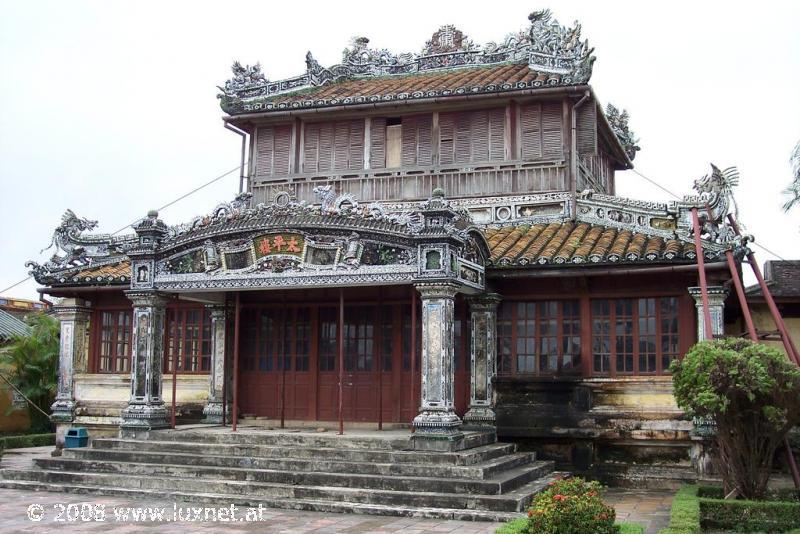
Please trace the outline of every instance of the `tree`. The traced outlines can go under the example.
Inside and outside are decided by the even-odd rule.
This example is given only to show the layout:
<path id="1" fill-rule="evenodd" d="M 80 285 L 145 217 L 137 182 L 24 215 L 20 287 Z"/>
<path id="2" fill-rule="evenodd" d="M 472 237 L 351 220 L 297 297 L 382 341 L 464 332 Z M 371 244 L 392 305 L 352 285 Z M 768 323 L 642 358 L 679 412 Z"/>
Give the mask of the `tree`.
<path id="1" fill-rule="evenodd" d="M 28 317 L 27 321 L 31 328 L 27 335 L 14 335 L 11 343 L 0 352 L 0 360 L 10 371 L 9 380 L 29 399 L 45 413 L 49 413 L 50 407 L 54 400 L 57 388 L 57 378 L 59 354 L 59 322 L 53 317 L 40 313 Z M 36 409 L 29 407 L 31 431 L 50 432 L 52 427 L 49 419 Z"/>
<path id="2" fill-rule="evenodd" d="M 783 209 L 787 211 L 797 204 L 800 204 L 800 142 L 798 142 L 793 151 L 790 161 L 792 166 L 793 180 L 789 187 L 783 191 L 789 197 L 784 204 Z"/>
<path id="3" fill-rule="evenodd" d="M 708 419 L 716 425 L 714 457 L 723 480 L 726 493 L 734 492 L 745 498 L 752 499 L 762 498 L 765 493 L 775 451 L 791 428 L 800 422 L 800 370 L 775 348 L 743 339 L 731 338 L 701 342 L 692 347 L 682 360 L 674 361 L 670 368 L 673 374 L 674 393 L 678 404 L 688 415 Z"/>

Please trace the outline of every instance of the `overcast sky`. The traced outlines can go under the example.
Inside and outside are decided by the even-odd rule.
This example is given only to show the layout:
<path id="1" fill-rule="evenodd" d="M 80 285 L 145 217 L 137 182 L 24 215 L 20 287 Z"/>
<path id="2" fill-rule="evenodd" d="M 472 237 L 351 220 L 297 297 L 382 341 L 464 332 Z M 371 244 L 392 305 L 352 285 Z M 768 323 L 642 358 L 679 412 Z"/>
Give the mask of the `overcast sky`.
<path id="1" fill-rule="evenodd" d="M 800 2 L 661 2 L 611 2 L 559 0 L 550 4 L 511 1 L 299 2 L 153 2 L 0 0 L 0 291 L 27 276 L 26 259 L 46 260 L 53 251 L 39 255 L 67 207 L 80 216 L 100 220 L 99 231 L 112 232 L 239 164 L 239 137 L 223 128 L 216 87 L 229 77 L 231 61 L 260 62 L 268 79 L 277 79 L 302 73 L 308 49 L 324 66 L 336 63 L 353 35 L 367 35 L 373 46 L 398 52 L 417 51 L 440 25 L 453 23 L 477 43 L 501 40 L 507 33 L 526 27 L 528 12 L 549 6 L 562 25 L 579 19 L 597 57 L 591 83 L 600 99 L 628 109 L 642 149 L 635 161 L 637 170 L 681 195 L 691 192 L 692 181 L 709 171 L 709 161 L 721 166 L 738 165 L 743 180 L 737 192 L 741 219 L 758 241 L 785 258 L 800 258 L 800 208 L 788 215 L 781 213 L 782 191 L 792 178 L 788 158 L 800 134 Z M 237 173 L 161 212 L 168 225 L 183 222 L 236 195 Z M 617 174 L 617 193 L 623 197 L 667 201 L 670 197 L 629 171 Z M 37 298 L 33 280 L 9 290 L 4 296 Z M 762 262 L 770 256 L 756 248 Z"/>

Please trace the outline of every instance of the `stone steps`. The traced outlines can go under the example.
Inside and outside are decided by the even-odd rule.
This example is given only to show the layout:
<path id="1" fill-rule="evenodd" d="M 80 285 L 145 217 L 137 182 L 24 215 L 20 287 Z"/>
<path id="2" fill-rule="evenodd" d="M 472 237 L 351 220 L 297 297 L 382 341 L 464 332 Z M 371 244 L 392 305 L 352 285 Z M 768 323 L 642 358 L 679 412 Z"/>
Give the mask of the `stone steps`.
<path id="1" fill-rule="evenodd" d="M 90 473 L 58 470 L 45 470 L 27 471 L 9 470 L 3 472 L 3 479 L 0 484 L 5 487 L 11 482 L 36 482 L 56 488 L 87 487 L 137 491 L 142 490 L 157 492 L 165 496 L 178 492 L 190 494 L 210 493 L 218 495 L 237 496 L 230 502 L 238 502 L 243 498 L 262 500 L 284 499 L 291 500 L 315 500 L 338 501 L 356 504 L 392 505 L 422 508 L 430 507 L 434 504 L 439 508 L 478 510 L 497 512 L 521 512 L 530 501 L 531 495 L 546 483 L 538 477 L 504 494 L 479 494 L 424 491 L 393 490 L 357 487 L 326 486 L 255 482 L 250 480 L 230 480 L 172 476 L 130 475 L 124 473 L 94 472 Z M 551 467 L 542 461 L 537 468 L 537 474 L 544 476 L 550 472 Z M 419 488 L 432 489 L 422 482 Z"/>
<path id="2" fill-rule="evenodd" d="M 30 491 L 63 491 L 75 494 L 101 496 L 112 496 L 143 500 L 147 502 L 157 501 L 163 503 L 169 508 L 173 502 L 183 502 L 201 505 L 218 506 L 234 503 L 238 506 L 263 506 L 269 508 L 311 511 L 327 513 L 354 513 L 385 516 L 412 517 L 467 521 L 481 521 L 504 522 L 520 518 L 520 512 L 503 512 L 464 508 L 412 507 L 395 504 L 384 505 L 356 503 L 341 501 L 286 499 L 261 499 L 248 496 L 207 493 L 183 492 L 167 492 L 155 490 L 139 490 L 93 486 L 74 485 L 67 487 L 54 486 L 48 483 L 19 480 L 0 480 L 0 487 Z"/>
<path id="3" fill-rule="evenodd" d="M 428 491 L 447 493 L 469 493 L 493 495 L 514 489 L 529 482 L 541 474 L 540 464 L 526 465 L 511 468 L 488 479 L 441 478 L 403 475 L 380 475 L 353 473 L 311 472 L 265 469 L 214 467 L 195 465 L 165 464 L 149 464 L 111 461 L 101 461 L 61 458 L 44 458 L 34 460 L 36 466 L 51 473 L 97 474 L 101 473 L 120 474 L 122 478 L 137 475 L 152 477 L 200 478 L 206 480 L 259 482 L 295 485 L 331 486 L 402 491 L 414 491 L 423 488 Z"/>
<path id="4" fill-rule="evenodd" d="M 542 490 L 553 476 L 553 462 L 537 461 L 533 453 L 517 452 L 515 445 L 495 443 L 494 433 L 469 434 L 471 448 L 454 452 L 408 451 L 413 444 L 407 435 L 353 436 L 322 435 L 311 433 L 229 432 L 212 429 L 208 431 L 154 431 L 149 440 L 97 438 L 86 448 L 64 450 L 61 457 L 35 458 L 33 469 L 0 469 L 0 487 L 144 498 L 171 506 L 171 502 L 181 502 L 270 507 L 289 509 L 457 519 L 504 521 L 525 510 L 535 493 Z"/>
<path id="5" fill-rule="evenodd" d="M 384 463 L 411 463 L 429 465 L 457 465 L 464 466 L 473 465 L 516 452 L 516 445 L 495 443 L 452 453 L 393 450 L 323 447 L 240 444 L 208 443 L 197 441 L 178 442 L 174 441 L 143 441 L 139 440 L 103 438 L 93 440 L 91 450 L 104 449 L 139 451 L 166 451 L 199 455 L 264 458 L 337 459 L 344 461 Z"/>
<path id="6" fill-rule="evenodd" d="M 378 462 L 373 459 L 355 458 L 348 460 L 318 458 L 292 458 L 277 456 L 264 457 L 260 456 L 202 455 L 186 453 L 87 448 L 87 449 L 68 449 L 64 451 L 63 458 L 68 459 L 98 462 L 102 461 L 144 464 L 171 464 L 302 472 L 352 473 L 388 476 L 439 477 L 475 479 L 485 480 L 503 471 L 530 463 L 536 457 L 531 453 L 511 453 L 479 463 L 468 466 L 385 462 Z"/>

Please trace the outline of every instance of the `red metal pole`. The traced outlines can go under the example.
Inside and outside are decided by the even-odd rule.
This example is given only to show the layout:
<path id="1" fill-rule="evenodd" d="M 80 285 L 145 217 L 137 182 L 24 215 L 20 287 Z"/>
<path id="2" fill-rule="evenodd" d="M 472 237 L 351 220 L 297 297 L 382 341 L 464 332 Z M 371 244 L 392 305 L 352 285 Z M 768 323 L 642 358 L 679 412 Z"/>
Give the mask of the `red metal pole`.
<path id="1" fill-rule="evenodd" d="M 240 292 L 236 292 L 235 300 L 234 327 L 233 367 L 233 389 L 232 420 L 232 431 L 237 432 L 238 414 L 238 375 L 239 353 L 239 341 L 240 319 Z"/>
<path id="2" fill-rule="evenodd" d="M 713 339 L 713 333 L 708 295 L 706 275 L 705 271 L 704 256 L 701 240 L 699 219 L 697 207 L 691 209 L 692 216 L 694 236 L 698 268 L 698 272 L 701 290 L 701 294 L 704 318 L 704 325 L 705 337 L 708 341 Z"/>
<path id="3" fill-rule="evenodd" d="M 222 388 L 222 427 L 226 426 L 227 420 L 226 421 L 227 398 L 227 371 L 228 347 L 229 343 L 228 336 L 229 331 L 228 328 L 228 317 L 227 308 L 228 304 L 227 293 L 224 302 L 226 309 L 224 330 L 225 328 L 225 342 L 223 348 L 223 370 L 222 377 L 223 381 Z"/>
<path id="4" fill-rule="evenodd" d="M 758 281 L 768 305 L 771 301 L 770 311 L 776 324 L 781 332 L 781 336 L 788 355 L 792 361 L 791 356 L 794 352 L 794 363 L 798 365 L 798 359 L 796 349 L 788 335 L 788 331 L 784 336 L 785 328 L 783 320 L 777 308 L 755 260 L 754 255 L 751 251 L 748 255 L 748 260 Z M 743 313 L 748 328 L 748 332 L 751 340 L 757 342 L 758 338 L 750 313 L 745 294 L 741 284 L 731 251 L 727 251 L 726 256 Z M 785 452 L 795 488 L 800 488 L 800 473 L 787 435 L 784 439 Z M 731 225 L 737 235 L 741 235 L 737 224 L 730 213 L 728 218 Z"/>
<path id="5" fill-rule="evenodd" d="M 789 357 L 796 365 L 800 365 L 800 357 L 794 344 L 786 328 L 785 324 L 759 268 L 753 252 L 749 252 L 747 256 L 751 267 L 760 287 L 774 321 L 780 333 L 786 352 Z M 734 218 L 729 213 L 728 217 L 732 227 L 737 235 L 741 235 Z"/>
<path id="6" fill-rule="evenodd" d="M 378 304 L 376 336 L 377 340 L 377 350 L 378 390 L 378 430 L 382 430 L 382 407 L 383 371 L 382 367 L 383 361 L 383 321 L 382 294 L 380 286 L 378 288 Z"/>
<path id="7" fill-rule="evenodd" d="M 285 305 L 285 296 L 282 292 L 281 299 L 281 314 L 283 319 L 280 324 L 280 329 L 279 340 L 280 346 L 278 351 L 281 367 L 281 404 L 280 408 L 281 412 L 281 429 L 285 428 L 285 388 L 286 366 L 286 354 L 284 354 L 286 347 L 286 326 L 288 315 Z M 290 349 L 289 359 L 291 365 L 291 351 Z"/>
<path id="8" fill-rule="evenodd" d="M 741 281 L 739 272 L 734 260 L 732 251 L 728 250 L 726 253 L 726 258 L 731 274 L 733 282 L 740 305 L 745 322 L 749 338 L 755 342 L 759 341 L 756 329 L 754 325 Z"/>
<path id="9" fill-rule="evenodd" d="M 338 332 L 338 354 L 339 364 L 338 401 L 339 431 L 339 435 L 343 435 L 343 383 L 344 361 L 344 303 L 343 288 L 339 288 L 339 295 Z"/>
<path id="10" fill-rule="evenodd" d="M 172 429 L 176 429 L 176 392 L 177 372 L 177 368 L 179 355 L 176 352 L 178 351 L 173 350 L 172 359 L 172 406 L 171 425 Z M 178 315 L 175 315 L 176 320 Z M 177 324 L 176 327 L 177 330 Z"/>
<path id="11" fill-rule="evenodd" d="M 417 327 L 417 295 L 416 290 L 412 284 L 411 289 L 412 294 L 411 305 L 411 347 L 410 351 L 411 359 L 411 380 L 412 418 L 412 424 L 411 428 L 412 434 L 415 430 L 413 424 L 413 420 L 416 415 L 418 405 L 416 399 L 416 351 L 417 343 L 416 339 Z"/>

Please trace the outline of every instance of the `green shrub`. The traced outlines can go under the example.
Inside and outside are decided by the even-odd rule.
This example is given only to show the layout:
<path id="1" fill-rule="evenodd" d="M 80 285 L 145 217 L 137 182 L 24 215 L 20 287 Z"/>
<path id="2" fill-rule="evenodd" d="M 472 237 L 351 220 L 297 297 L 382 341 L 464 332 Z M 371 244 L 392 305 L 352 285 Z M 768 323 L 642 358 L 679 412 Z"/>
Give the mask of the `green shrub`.
<path id="1" fill-rule="evenodd" d="M 0 449 L 9 449 L 35 447 L 41 446 L 54 445 L 55 443 L 55 433 L 51 434 L 34 434 L 6 437 L 0 438 Z"/>
<path id="2" fill-rule="evenodd" d="M 791 529 L 800 527 L 800 503 L 792 502 L 768 501 L 760 501 L 709 499 L 704 498 L 699 501 L 701 516 L 701 526 L 705 529 L 721 530 L 735 532 L 784 532 Z"/>
<path id="3" fill-rule="evenodd" d="M 602 502 L 601 496 L 603 488 L 598 482 L 588 482 L 576 476 L 551 482 L 546 490 L 536 495 L 528 512 L 528 520 L 525 532 L 533 534 L 616 534 L 620 530 L 615 524 L 615 510 Z"/>
<path id="4" fill-rule="evenodd" d="M 775 451 L 791 428 L 800 422 L 800 369 L 774 348 L 742 339 L 731 338 L 700 342 L 691 348 L 683 359 L 673 361 L 671 366 L 676 402 L 687 414 L 712 421 L 716 426 L 713 456 L 723 480 L 725 492 L 735 491 L 740 496 L 750 499 L 760 499 L 765 494 Z"/>
<path id="5" fill-rule="evenodd" d="M 700 511 L 697 486 L 689 485 L 681 487 L 674 498 L 671 509 L 670 516 L 670 521 L 668 527 L 661 530 L 661 534 L 699 534 L 701 530 L 700 523 Z"/>

